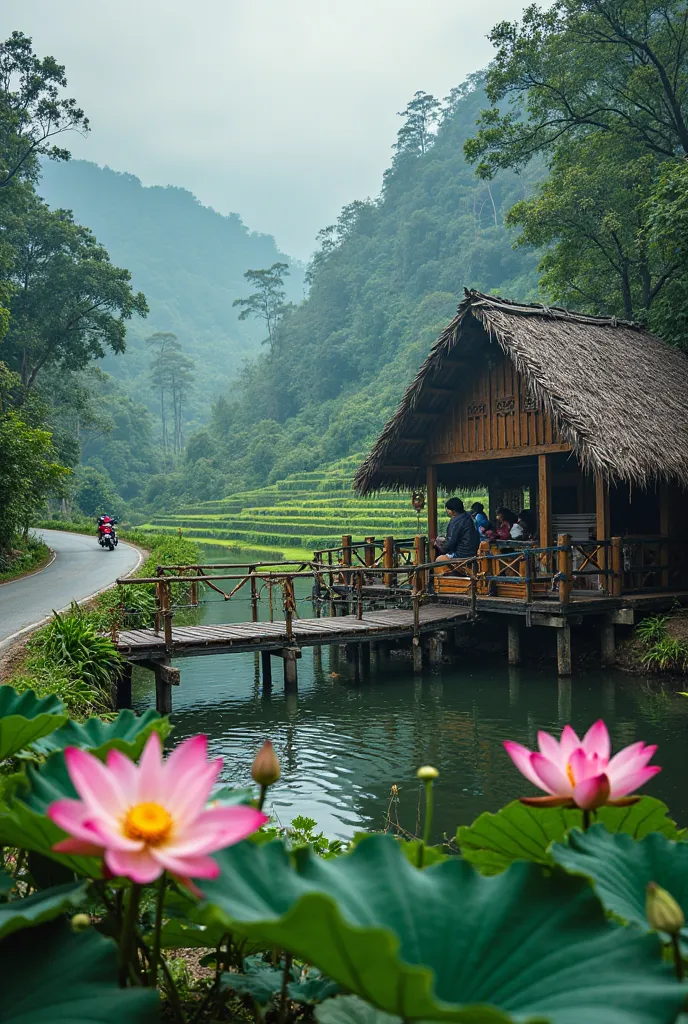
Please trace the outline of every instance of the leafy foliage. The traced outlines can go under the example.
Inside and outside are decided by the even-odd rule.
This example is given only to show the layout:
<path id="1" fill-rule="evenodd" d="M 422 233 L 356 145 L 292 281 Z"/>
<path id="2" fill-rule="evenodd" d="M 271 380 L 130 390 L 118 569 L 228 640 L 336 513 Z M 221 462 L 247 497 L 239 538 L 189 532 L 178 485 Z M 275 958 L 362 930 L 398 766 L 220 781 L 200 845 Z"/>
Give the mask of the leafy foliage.
<path id="1" fill-rule="evenodd" d="M 688 916 L 688 844 L 669 840 L 659 833 L 651 833 L 637 841 L 624 834 L 611 835 L 602 825 L 594 825 L 585 833 L 571 832 L 566 845 L 555 844 L 552 849 L 552 859 L 570 873 L 583 875 L 592 881 L 599 896 L 607 910 L 623 920 L 650 930 L 645 908 L 647 887 L 652 881 L 670 893 Z M 688 953 L 688 927 L 683 927 L 681 934 Z"/>
<path id="2" fill-rule="evenodd" d="M 553 842 L 562 842 L 570 831 L 582 827 L 581 810 L 561 808 L 532 808 L 514 800 L 496 813 L 483 812 L 471 826 L 459 826 L 456 837 L 463 857 L 471 863 L 483 874 L 490 875 L 502 872 L 516 860 L 529 860 L 544 865 L 552 865 L 550 846 Z M 678 835 L 676 825 L 668 815 L 668 809 L 662 802 L 652 797 L 644 796 L 636 804 L 625 808 L 603 807 L 597 811 L 597 819 L 611 832 L 621 832 L 638 840 L 654 831 L 672 839 Z"/>
<path id="3" fill-rule="evenodd" d="M 71 720 L 48 735 L 32 743 L 33 749 L 42 755 L 47 756 L 71 746 L 87 750 L 103 760 L 109 750 L 117 749 L 133 760 L 138 758 L 151 732 L 156 731 L 164 741 L 170 731 L 171 727 L 168 719 L 160 716 L 158 712 L 150 709 L 138 716 L 131 710 L 121 710 L 113 721 L 104 721 L 98 718 L 91 718 L 82 723 Z"/>
<path id="4" fill-rule="evenodd" d="M 29 929 L 14 935 L 0 945 L 0 979 L 4 1000 L 3 1018 L 9 1024 L 35 1024 L 39 1021 L 49 1020 L 55 1024 L 74 1024 L 79 1021 L 88 1021 L 94 1024 L 120 1024 L 124 1019 L 130 1024 L 148 1024 L 158 1020 L 158 996 L 154 990 L 138 988 L 126 990 L 118 987 L 116 979 L 116 946 L 91 928 L 82 934 L 73 934 L 65 923 L 57 922 L 38 929 Z M 35 955 L 38 948 L 42 955 Z"/>
<path id="5" fill-rule="evenodd" d="M 22 929 L 36 926 L 52 920 L 67 911 L 84 903 L 86 898 L 86 884 L 82 882 L 72 882 L 59 886 L 37 891 L 23 898 L 0 904 L 0 939 Z"/>
<path id="6" fill-rule="evenodd" d="M 54 612 L 52 621 L 30 641 L 30 647 L 33 652 L 55 667 L 64 669 L 67 673 L 76 675 L 92 686 L 104 689 L 118 675 L 121 665 L 121 659 L 111 639 L 99 633 L 91 617 L 74 604 L 70 613 L 65 615 Z"/>
<path id="7" fill-rule="evenodd" d="M 68 719 L 64 706 L 55 696 L 49 696 L 39 699 L 31 690 L 20 695 L 9 685 L 0 686 L 0 761 L 4 760 L 62 726 Z"/>
<path id="8" fill-rule="evenodd" d="M 269 944 L 285 948 L 315 964 L 338 983 L 381 1009 L 408 1018 L 504 1023 L 514 1018 L 545 1017 L 555 1022 L 671 1019 L 683 999 L 657 960 L 652 964 L 651 944 L 630 931 L 622 932 L 608 924 L 588 884 L 559 874 L 547 879 L 534 864 L 515 864 L 499 878 L 485 879 L 457 857 L 419 873 L 408 862 L 391 837 L 377 836 L 359 845 L 351 855 L 324 862 L 309 852 L 297 853 L 295 871 L 283 847 L 276 842 L 254 849 L 244 844 L 219 854 L 221 877 L 200 884 L 205 897 L 222 915 L 227 927 Z"/>

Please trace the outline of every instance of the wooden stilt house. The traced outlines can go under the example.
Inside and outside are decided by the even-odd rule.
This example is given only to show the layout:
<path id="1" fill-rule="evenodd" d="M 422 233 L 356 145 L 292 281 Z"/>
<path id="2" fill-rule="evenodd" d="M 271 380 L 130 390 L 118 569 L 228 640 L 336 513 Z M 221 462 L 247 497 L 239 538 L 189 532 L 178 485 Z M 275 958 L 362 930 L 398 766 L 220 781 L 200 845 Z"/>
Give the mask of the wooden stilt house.
<path id="1" fill-rule="evenodd" d="M 518 545 L 483 568 L 483 592 L 495 596 L 562 596 L 560 582 L 565 579 L 573 597 L 682 592 L 688 590 L 686 543 L 688 539 L 688 357 L 636 324 L 535 305 L 522 305 L 470 290 L 433 348 L 356 476 L 355 489 L 361 494 L 387 489 L 426 489 L 429 538 L 435 538 L 444 502 L 437 494 L 480 490 L 488 494 L 490 518 L 500 504 L 534 511 L 539 530 L 531 562 Z M 437 591 L 460 592 L 464 585 L 458 572 L 453 581 L 438 581 Z"/>

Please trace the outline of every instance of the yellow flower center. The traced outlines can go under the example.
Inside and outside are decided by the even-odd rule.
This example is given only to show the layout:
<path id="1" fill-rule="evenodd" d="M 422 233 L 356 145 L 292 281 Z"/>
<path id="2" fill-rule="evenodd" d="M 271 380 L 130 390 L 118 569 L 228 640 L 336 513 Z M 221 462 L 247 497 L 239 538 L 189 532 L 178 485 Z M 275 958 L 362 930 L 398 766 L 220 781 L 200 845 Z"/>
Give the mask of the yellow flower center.
<path id="1" fill-rule="evenodd" d="M 566 768 L 566 773 L 569 781 L 572 787 L 575 787 L 576 783 L 572 767 L 571 767 L 570 763 L 567 763 Z"/>
<path id="2" fill-rule="evenodd" d="M 153 846 L 160 844 L 169 836 L 173 823 L 171 816 L 165 808 L 154 802 L 146 802 L 135 805 L 128 810 L 124 823 L 124 832 L 127 837 L 133 840 L 142 840 Z"/>

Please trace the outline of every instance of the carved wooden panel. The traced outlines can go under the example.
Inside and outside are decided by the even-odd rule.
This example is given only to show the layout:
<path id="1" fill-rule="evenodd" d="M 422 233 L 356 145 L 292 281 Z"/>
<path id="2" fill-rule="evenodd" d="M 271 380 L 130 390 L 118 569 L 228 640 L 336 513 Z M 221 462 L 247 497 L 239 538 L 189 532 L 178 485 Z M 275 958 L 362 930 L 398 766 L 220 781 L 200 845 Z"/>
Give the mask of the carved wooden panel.
<path id="1" fill-rule="evenodd" d="M 475 374 L 468 373 L 457 386 L 455 399 L 450 402 L 427 447 L 430 453 L 441 455 L 486 453 L 514 448 L 535 447 L 562 442 L 562 438 L 554 431 L 550 417 L 542 407 L 510 361 L 502 353 L 495 353 L 487 364 L 477 359 Z"/>

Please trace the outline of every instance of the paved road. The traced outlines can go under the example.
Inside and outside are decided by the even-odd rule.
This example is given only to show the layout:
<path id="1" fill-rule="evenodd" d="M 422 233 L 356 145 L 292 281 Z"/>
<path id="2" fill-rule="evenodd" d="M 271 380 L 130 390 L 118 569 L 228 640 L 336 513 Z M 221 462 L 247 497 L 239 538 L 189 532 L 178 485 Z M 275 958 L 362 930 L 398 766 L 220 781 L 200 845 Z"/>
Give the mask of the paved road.
<path id="1" fill-rule="evenodd" d="M 125 574 L 137 566 L 140 557 L 138 550 L 123 542 L 112 552 L 99 546 L 95 537 L 48 530 L 35 531 L 56 553 L 56 558 L 44 571 L 0 586 L 0 646 L 18 633 L 50 616 L 53 609 L 58 610 L 68 607 L 72 600 L 82 601 L 110 585 L 117 577 Z"/>

